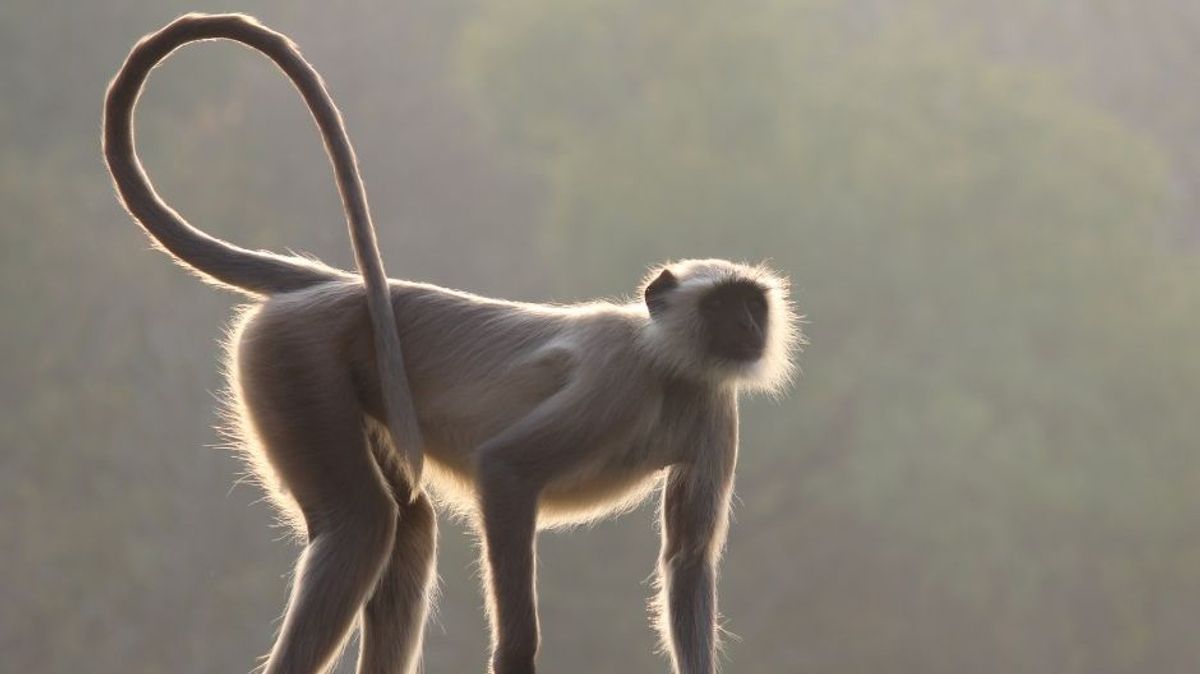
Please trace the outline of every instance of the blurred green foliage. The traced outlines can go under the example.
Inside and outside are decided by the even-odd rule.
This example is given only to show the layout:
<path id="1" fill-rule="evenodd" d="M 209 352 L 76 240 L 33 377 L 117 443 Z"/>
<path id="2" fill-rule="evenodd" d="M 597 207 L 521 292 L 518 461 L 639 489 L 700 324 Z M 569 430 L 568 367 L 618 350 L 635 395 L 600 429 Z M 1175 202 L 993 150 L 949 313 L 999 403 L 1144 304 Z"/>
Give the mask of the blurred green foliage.
<path id="1" fill-rule="evenodd" d="M 810 341 L 800 382 L 786 399 L 746 404 L 738 511 L 722 586 L 732 672 L 1193 672 L 1200 655 L 1192 630 L 1200 614 L 1200 431 L 1199 98 L 1173 77 L 1199 65 L 1200 9 L 1182 1 L 1067 2 L 780 0 L 744 3 L 612 0 L 388 3 L 358 0 L 342 10 L 262 1 L 245 8 L 294 36 L 330 82 L 357 142 L 391 274 L 537 300 L 628 294 L 647 265 L 674 255 L 766 259 L 792 277 Z M 0 300 L 9 319 L 0 335 L 0 513 L 0 654 L 20 671 L 238 671 L 267 649 L 292 549 L 273 542 L 252 489 L 225 493 L 237 467 L 223 454 L 208 451 L 219 325 L 229 303 L 164 263 L 114 205 L 97 153 L 102 88 L 135 38 L 195 4 L 123 2 L 101 9 L 64 3 L 15 3 L 0 10 L 0 195 L 8 215 L 0 237 Z M 300 103 L 267 65 L 229 47 L 188 49 L 153 79 L 139 118 L 143 153 L 163 192 L 199 225 L 248 245 L 307 248 L 340 265 L 350 264 L 327 166 Z M 568 537 L 543 536 L 541 579 L 546 671 L 663 671 L 640 608 L 656 549 L 645 515 Z M 449 525 L 444 539 L 441 627 L 430 628 L 427 671 L 477 671 L 485 648 L 469 548 Z"/>
<path id="2" fill-rule="evenodd" d="M 767 257 L 797 278 L 799 303 L 812 317 L 804 380 L 784 408 L 756 413 L 751 421 L 772 426 L 743 457 L 748 511 L 766 492 L 797 487 L 894 540 L 868 556 L 907 558 L 905 577 L 877 578 L 894 605 L 850 601 L 837 591 L 787 607 L 783 616 L 808 611 L 857 637 L 840 636 L 837 654 L 818 647 L 812 671 L 883 670 L 890 661 L 918 671 L 1149 671 L 1177 639 L 1176 615 L 1149 598 L 1151 582 L 1194 589 L 1198 575 L 1181 560 L 1198 558 L 1194 519 L 1199 503 L 1195 404 L 1200 398 L 1196 257 L 1163 250 L 1148 233 L 1164 211 L 1168 167 L 1159 147 L 1071 92 L 1062 79 L 1030 67 L 993 62 L 927 7 L 897 13 L 871 29 L 855 31 L 854 14 L 844 3 L 570 3 L 533 0 L 495 5 L 467 31 L 463 72 L 486 117 L 510 146 L 530 154 L 553 187 L 546 221 L 550 250 L 574 291 L 613 282 L 668 254 Z M 821 530 L 798 530 L 789 542 L 749 563 L 764 575 Z M 800 474 L 813 454 L 835 465 L 813 475 Z M 778 568 L 778 583 L 806 582 Z M 764 670 L 789 670 L 782 657 Z"/>

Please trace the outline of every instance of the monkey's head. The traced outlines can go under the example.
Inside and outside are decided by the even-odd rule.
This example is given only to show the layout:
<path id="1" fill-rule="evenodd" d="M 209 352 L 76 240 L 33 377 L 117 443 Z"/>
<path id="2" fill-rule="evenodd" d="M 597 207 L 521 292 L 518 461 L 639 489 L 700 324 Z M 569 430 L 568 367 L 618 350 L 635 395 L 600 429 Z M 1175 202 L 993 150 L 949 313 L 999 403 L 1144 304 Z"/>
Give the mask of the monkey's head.
<path id="1" fill-rule="evenodd" d="M 736 383 L 750 390 L 777 392 L 789 382 L 794 369 L 793 354 L 801 339 L 797 318 L 789 301 L 787 281 L 762 265 L 749 266 L 716 259 L 669 262 L 652 270 L 643 284 L 642 294 L 651 318 L 642 339 L 654 358 L 685 377 Z"/>

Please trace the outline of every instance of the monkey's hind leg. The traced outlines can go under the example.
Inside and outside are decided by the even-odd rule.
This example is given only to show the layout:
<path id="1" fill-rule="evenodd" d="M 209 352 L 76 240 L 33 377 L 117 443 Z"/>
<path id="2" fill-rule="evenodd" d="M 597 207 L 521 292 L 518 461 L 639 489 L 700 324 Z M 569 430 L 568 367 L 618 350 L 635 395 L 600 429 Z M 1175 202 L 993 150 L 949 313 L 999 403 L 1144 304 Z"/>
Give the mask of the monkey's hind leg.
<path id="1" fill-rule="evenodd" d="M 437 526 L 435 512 L 427 494 L 421 494 L 414 503 L 406 504 L 408 489 L 397 489 L 393 478 L 388 477 L 400 504 L 395 539 L 387 566 L 362 614 L 358 674 L 411 674 L 419 669 L 424 629 L 434 589 Z"/>
<path id="2" fill-rule="evenodd" d="M 365 601 L 379 580 L 395 541 L 397 508 L 382 479 L 363 432 L 362 415 L 348 374 L 329 358 L 314 357 L 304 343 L 273 339 L 242 340 L 239 369 L 245 406 L 268 461 L 282 485 L 297 502 L 307 527 L 308 543 L 297 565 L 292 591 L 280 632 L 263 674 L 313 674 L 326 671 L 341 650 Z"/>

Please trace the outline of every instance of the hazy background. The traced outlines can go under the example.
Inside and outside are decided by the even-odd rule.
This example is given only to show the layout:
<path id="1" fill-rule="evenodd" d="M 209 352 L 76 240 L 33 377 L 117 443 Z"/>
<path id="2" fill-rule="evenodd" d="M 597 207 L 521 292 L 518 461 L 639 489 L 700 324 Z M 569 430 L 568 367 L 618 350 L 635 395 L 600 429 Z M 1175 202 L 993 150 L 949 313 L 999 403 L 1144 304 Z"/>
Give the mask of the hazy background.
<path id="1" fill-rule="evenodd" d="M 346 117 L 363 166 L 390 273 L 512 298 L 560 301 L 630 293 L 646 266 L 674 255 L 766 259 L 791 277 L 810 323 L 803 378 L 787 399 L 746 403 L 736 519 L 721 585 L 731 673 L 1188 673 L 1200 668 L 1200 6 L 1191 0 L 824 0 L 709 2 L 610 0 L 115 1 L 7 0 L 0 7 L 0 664 L 3 672 L 247 672 L 270 646 L 296 548 L 282 540 L 253 487 L 233 485 L 239 468 L 213 431 L 220 335 L 236 299 L 205 287 L 166 262 L 117 206 L 99 153 L 102 91 L 135 40 L 184 11 L 244 9 L 293 36 L 325 76 Z M 152 77 L 138 115 L 142 154 L 161 192 L 195 224 L 245 245 L 306 250 L 343 267 L 352 263 L 328 163 L 301 101 L 266 60 L 227 44 L 187 48 Z M 644 612 L 657 548 L 650 506 L 614 524 L 540 538 L 545 672 L 665 672 Z M 487 647 L 471 544 L 458 525 L 444 524 L 440 563 L 443 596 L 426 644 L 427 672 L 482 672 Z"/>

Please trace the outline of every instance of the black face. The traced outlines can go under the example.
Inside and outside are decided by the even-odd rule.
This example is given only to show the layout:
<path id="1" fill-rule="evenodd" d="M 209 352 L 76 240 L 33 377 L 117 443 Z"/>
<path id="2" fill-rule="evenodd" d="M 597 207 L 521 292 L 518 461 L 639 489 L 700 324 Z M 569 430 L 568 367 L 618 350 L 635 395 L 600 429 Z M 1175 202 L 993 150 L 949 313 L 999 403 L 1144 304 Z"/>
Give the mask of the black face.
<path id="1" fill-rule="evenodd" d="M 749 362 L 760 358 L 764 352 L 768 317 L 766 297 L 762 288 L 750 281 L 733 281 L 716 286 L 700 300 L 699 310 L 705 326 L 710 351 L 715 357 L 740 362 Z"/>

